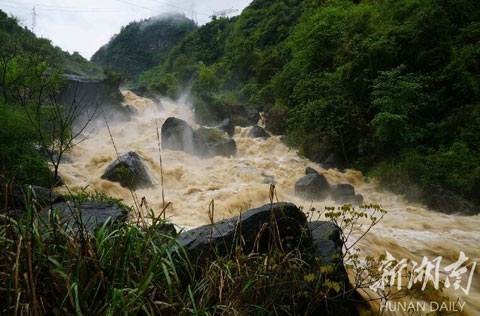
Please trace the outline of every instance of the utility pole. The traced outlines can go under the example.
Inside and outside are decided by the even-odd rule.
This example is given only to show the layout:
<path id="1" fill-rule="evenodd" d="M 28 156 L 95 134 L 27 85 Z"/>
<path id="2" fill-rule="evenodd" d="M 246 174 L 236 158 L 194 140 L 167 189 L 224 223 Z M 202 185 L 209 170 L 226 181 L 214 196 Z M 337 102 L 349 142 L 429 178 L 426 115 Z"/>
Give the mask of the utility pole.
<path id="1" fill-rule="evenodd" d="M 191 0 L 191 18 L 195 23 L 195 24 L 199 23 L 197 21 L 197 17 L 195 9 L 195 0 Z"/>
<path id="2" fill-rule="evenodd" d="M 38 15 L 36 11 L 36 7 L 33 7 L 32 12 L 32 23 L 31 30 L 34 34 L 35 33 L 37 18 Z"/>

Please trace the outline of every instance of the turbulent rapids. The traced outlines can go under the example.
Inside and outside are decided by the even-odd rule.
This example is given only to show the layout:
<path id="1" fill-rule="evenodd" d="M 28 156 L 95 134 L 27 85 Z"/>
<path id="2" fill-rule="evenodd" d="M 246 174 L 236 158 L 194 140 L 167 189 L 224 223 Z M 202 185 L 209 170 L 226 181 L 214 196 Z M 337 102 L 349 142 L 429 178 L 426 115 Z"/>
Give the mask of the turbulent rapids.
<path id="1" fill-rule="evenodd" d="M 219 157 L 202 159 L 183 152 L 166 150 L 162 151 L 165 194 L 165 200 L 172 203 L 165 214 L 175 223 L 184 227 L 195 227 L 209 222 L 208 208 L 211 201 L 215 200 L 215 220 L 234 215 L 247 208 L 262 205 L 269 201 L 269 184 L 273 178 L 276 184 L 278 199 L 292 202 L 307 208 L 323 209 L 326 205 L 333 205 L 332 201 L 317 203 L 300 199 L 294 193 L 294 183 L 304 175 L 305 168 L 309 166 L 324 174 L 330 183 L 350 183 L 365 197 L 365 202 L 379 204 L 389 212 L 382 222 L 371 231 L 360 245 L 363 254 L 379 255 L 388 251 L 397 258 L 410 258 L 420 262 L 424 255 L 431 259 L 443 255 L 442 265 L 456 261 L 461 250 L 473 261 L 480 261 L 480 216 L 469 217 L 443 214 L 431 211 L 422 206 L 408 202 L 401 197 L 384 191 L 373 181 L 366 181 L 360 172 L 353 170 L 340 171 L 333 169 L 325 170 L 319 165 L 298 156 L 296 152 L 288 148 L 276 137 L 257 139 L 247 137 L 248 128 L 236 128 L 234 136 L 238 149 L 237 155 L 231 158 Z M 128 122 L 109 122 L 111 132 L 119 153 L 134 151 L 144 159 L 155 185 L 151 188 L 137 190 L 137 196 L 146 198 L 151 209 L 162 210 L 159 156 L 156 129 L 169 117 L 174 116 L 185 120 L 194 126 L 193 115 L 185 102 L 163 99 L 158 103 L 125 91 L 125 103 L 135 108 L 136 112 Z M 86 140 L 74 148 L 70 154 L 71 161 L 61 166 L 61 175 L 70 190 L 75 191 L 86 187 L 90 190 L 97 190 L 122 199 L 127 203 L 132 203 L 131 192 L 118 184 L 100 179 L 106 167 L 117 157 L 104 121 L 99 119 L 92 127 Z M 477 268 L 469 295 L 461 297 L 466 303 L 465 314 L 476 315 L 480 314 L 480 267 Z M 453 297 L 461 296 L 463 291 L 446 292 Z"/>

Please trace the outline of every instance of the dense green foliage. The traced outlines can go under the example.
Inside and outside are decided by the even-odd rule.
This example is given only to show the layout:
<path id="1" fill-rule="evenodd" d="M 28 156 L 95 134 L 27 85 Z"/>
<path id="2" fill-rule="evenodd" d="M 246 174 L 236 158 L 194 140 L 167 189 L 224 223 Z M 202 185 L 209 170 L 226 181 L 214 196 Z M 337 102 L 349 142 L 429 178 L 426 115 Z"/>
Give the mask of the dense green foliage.
<path id="1" fill-rule="evenodd" d="M 299 148 L 301 153 L 321 163 L 332 153 L 339 165 L 352 166 L 379 176 L 388 185 L 411 195 L 440 186 L 479 203 L 480 177 L 480 65 L 480 7 L 476 0 L 437 0 L 367 1 L 333 0 L 314 1 L 304 0 L 255 0 L 240 16 L 232 19 L 217 19 L 191 33 L 172 52 L 165 62 L 141 76 L 142 84 L 156 91 L 174 96 L 186 88 L 190 88 L 198 120 L 213 123 L 229 115 L 232 105 L 245 104 L 266 112 L 267 126 L 273 132 L 287 135 L 287 141 Z"/>
<path id="2" fill-rule="evenodd" d="M 46 159 L 45 149 L 58 139 L 49 136 L 59 136 L 48 132 L 44 133 L 38 133 L 43 130 L 51 131 L 56 129 L 52 125 L 55 120 L 51 117 L 59 115 L 46 105 L 51 97 L 60 89 L 62 81 L 59 75 L 64 73 L 94 77 L 100 77 L 104 75 L 98 67 L 84 59 L 77 53 L 69 54 L 51 45 L 49 40 L 38 38 L 28 30 L 19 26 L 16 20 L 0 11 L 0 184 L 15 182 L 22 184 L 26 183 L 47 186 L 51 184 L 51 176 Z M 66 127 L 64 133 L 68 132 Z"/>
<path id="3" fill-rule="evenodd" d="M 152 18 L 138 22 L 132 22 L 121 30 L 119 34 L 115 35 L 109 42 L 93 55 L 92 61 L 105 69 L 109 69 L 120 72 L 124 75 L 131 78 L 136 78 L 140 73 L 157 65 L 163 62 L 170 51 L 184 36 L 196 28 L 195 23 L 183 15 L 166 15 Z"/>
<path id="4" fill-rule="evenodd" d="M 0 174 L 10 181 L 15 180 L 21 183 L 32 183 L 46 186 L 49 185 L 50 176 L 50 172 L 44 158 L 35 147 L 35 143 L 36 135 L 34 130 L 23 112 L 15 109 L 10 109 L 0 103 Z"/>

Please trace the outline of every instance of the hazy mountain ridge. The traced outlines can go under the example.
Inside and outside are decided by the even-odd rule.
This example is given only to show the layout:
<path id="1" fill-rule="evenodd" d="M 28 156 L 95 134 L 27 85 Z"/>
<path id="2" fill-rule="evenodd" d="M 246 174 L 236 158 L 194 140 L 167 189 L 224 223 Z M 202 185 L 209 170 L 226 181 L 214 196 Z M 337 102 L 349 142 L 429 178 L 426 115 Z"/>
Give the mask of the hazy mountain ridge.
<path id="1" fill-rule="evenodd" d="M 163 62 L 170 50 L 187 34 L 196 28 L 196 24 L 185 16 L 180 14 L 169 14 L 159 16 L 136 22 L 133 22 L 126 26 L 107 43 L 94 54 L 91 60 L 98 65 L 106 69 L 117 71 L 130 78 L 136 78 L 140 73 L 157 65 Z"/>

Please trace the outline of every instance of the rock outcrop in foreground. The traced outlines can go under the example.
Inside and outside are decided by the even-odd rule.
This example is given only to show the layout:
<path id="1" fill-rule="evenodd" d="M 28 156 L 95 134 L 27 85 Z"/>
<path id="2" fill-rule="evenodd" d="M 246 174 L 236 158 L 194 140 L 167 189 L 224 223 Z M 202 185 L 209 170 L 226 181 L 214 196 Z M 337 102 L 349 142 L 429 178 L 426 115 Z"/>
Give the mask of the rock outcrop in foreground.
<path id="1" fill-rule="evenodd" d="M 95 229 L 103 225 L 108 221 L 112 222 L 121 223 L 126 221 L 128 216 L 127 211 L 115 203 L 111 202 L 103 202 L 91 201 L 80 203 L 76 203 L 69 201 L 52 205 L 49 209 L 49 212 L 44 212 L 43 215 L 48 223 L 50 212 L 58 218 L 60 223 L 64 226 L 75 231 L 79 230 L 81 226 L 85 227 L 89 232 L 94 232 Z"/>
<path id="2" fill-rule="evenodd" d="M 195 260 L 202 261 L 212 255 L 213 251 L 217 254 L 230 254 L 236 246 L 241 244 L 245 252 L 265 252 L 269 247 L 269 241 L 279 236 L 284 251 L 299 250 L 308 251 L 325 263 L 340 263 L 343 267 L 342 256 L 342 242 L 340 238 L 341 232 L 340 228 L 330 222 L 319 221 L 308 222 L 306 216 L 297 206 L 291 203 L 275 203 L 248 210 L 237 216 L 193 229 L 182 233 L 177 240 L 178 244 L 186 249 Z"/>
<path id="3" fill-rule="evenodd" d="M 358 315 L 350 297 L 355 293 L 352 289 L 344 266 L 342 248 L 341 229 L 331 222 L 318 221 L 309 223 L 305 215 L 296 205 L 289 203 L 273 203 L 257 208 L 248 210 L 238 216 L 200 227 L 178 234 L 172 224 L 167 223 L 155 229 L 161 229 L 164 234 L 176 239 L 171 248 L 172 254 L 184 252 L 177 252 L 179 246 L 183 247 L 191 261 L 193 267 L 208 266 L 210 260 L 217 260 L 221 257 L 235 257 L 240 252 L 248 256 L 258 254 L 269 254 L 269 258 L 274 260 L 276 250 L 286 254 L 290 253 L 310 266 L 306 272 L 311 271 L 312 275 L 320 275 L 339 286 L 335 299 L 324 305 L 320 304 L 310 315 Z M 126 223 L 128 214 L 125 209 L 113 202 L 90 202 L 77 203 L 71 202 L 64 202 L 55 204 L 43 212 L 44 223 L 48 223 L 54 215 L 67 230 L 78 233 L 83 226 L 90 234 L 107 223 Z M 321 267 L 328 267 L 327 272 L 322 271 Z M 307 307 L 298 306 L 299 311 Z"/>
<path id="4" fill-rule="evenodd" d="M 308 222 L 304 213 L 292 203 L 274 203 L 246 211 L 240 215 L 211 224 L 199 227 L 183 233 L 177 238 L 177 243 L 185 249 L 189 255 L 191 261 L 201 264 L 209 259 L 219 255 L 224 256 L 234 254 L 241 246 L 244 253 L 265 253 L 269 252 L 271 240 L 279 240 L 283 251 L 300 251 L 305 258 L 311 258 L 322 266 L 327 265 L 332 267 L 328 279 L 339 283 L 341 288 L 348 292 L 351 288 L 343 262 L 341 234 L 341 229 L 331 222 Z M 315 311 L 314 315 L 358 315 L 351 301 L 347 297 L 343 297 L 340 305 L 338 301 Z"/>
<path id="5" fill-rule="evenodd" d="M 212 225 L 202 226 L 184 233 L 178 239 L 179 244 L 189 251 L 195 259 L 201 260 L 203 256 L 208 256 L 209 252 L 213 249 L 218 253 L 225 254 L 230 253 L 241 240 L 244 248 L 247 252 L 253 251 L 260 252 L 265 251 L 268 247 L 268 242 L 274 236 L 271 236 L 271 229 L 276 230 L 274 226 L 277 227 L 283 246 L 286 251 L 298 248 L 300 246 L 309 246 L 310 237 L 306 218 L 304 213 L 299 210 L 294 204 L 288 203 L 276 203 L 278 204 L 267 205 L 246 211 L 239 216 L 217 222 Z"/>

